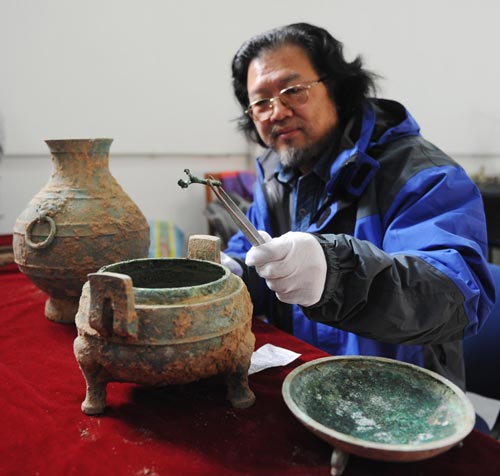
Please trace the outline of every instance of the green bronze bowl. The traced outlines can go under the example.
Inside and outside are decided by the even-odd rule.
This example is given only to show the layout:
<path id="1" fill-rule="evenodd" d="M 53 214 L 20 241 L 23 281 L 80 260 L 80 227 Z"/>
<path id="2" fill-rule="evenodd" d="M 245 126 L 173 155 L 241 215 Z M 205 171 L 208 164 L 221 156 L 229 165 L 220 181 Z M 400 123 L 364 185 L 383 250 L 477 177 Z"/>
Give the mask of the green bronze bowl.
<path id="1" fill-rule="evenodd" d="M 457 386 L 438 374 L 411 364 L 384 358 L 356 356 L 322 358 L 303 364 L 292 371 L 285 379 L 282 389 L 284 400 L 291 411 L 299 421 L 315 434 L 342 452 L 379 460 L 392 461 L 414 461 L 428 458 L 448 450 L 466 437 L 474 427 L 475 413 L 469 400 Z"/>

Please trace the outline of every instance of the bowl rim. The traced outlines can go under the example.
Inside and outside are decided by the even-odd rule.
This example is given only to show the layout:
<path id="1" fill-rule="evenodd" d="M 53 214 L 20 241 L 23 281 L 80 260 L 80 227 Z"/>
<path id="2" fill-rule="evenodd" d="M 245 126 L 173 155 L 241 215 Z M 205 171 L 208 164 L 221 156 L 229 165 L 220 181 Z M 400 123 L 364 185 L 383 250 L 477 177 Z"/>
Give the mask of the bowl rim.
<path id="1" fill-rule="evenodd" d="M 125 275 L 130 277 L 133 283 L 133 278 L 128 274 L 122 271 L 116 271 L 112 268 L 119 266 L 122 266 L 134 262 L 142 263 L 147 262 L 153 262 L 157 263 L 177 261 L 182 262 L 199 262 L 221 268 L 223 272 L 221 276 L 215 280 L 200 284 L 188 286 L 179 286 L 174 288 L 160 287 L 157 288 L 137 286 L 133 284 L 133 288 L 136 292 L 148 293 L 157 292 L 177 292 L 181 293 L 191 289 L 204 289 L 210 287 L 213 291 L 222 285 L 231 274 L 230 270 L 225 266 L 220 263 L 213 262 L 208 260 L 198 259 L 183 257 L 155 257 L 151 258 L 147 257 L 119 261 L 107 264 L 99 268 L 97 273 L 112 272 Z"/>
<path id="2" fill-rule="evenodd" d="M 348 355 L 344 356 L 331 356 L 319 358 L 305 363 L 292 370 L 285 378 L 282 385 L 282 395 L 287 406 L 297 419 L 308 428 L 319 436 L 324 437 L 328 440 L 333 440 L 353 446 L 387 452 L 419 453 L 425 451 L 431 451 L 452 446 L 464 439 L 472 430 L 475 422 L 475 412 L 471 402 L 462 390 L 455 384 L 446 378 L 428 369 L 409 363 L 388 358 L 382 357 L 355 355 Z M 328 427 L 308 415 L 296 404 L 291 394 L 291 388 L 294 380 L 298 375 L 312 367 L 323 365 L 342 360 L 364 360 L 411 368 L 417 372 L 424 373 L 443 384 L 455 393 L 464 406 L 465 414 L 465 423 L 460 430 L 447 437 L 432 441 L 413 444 L 399 444 L 375 442 L 355 437 Z"/>

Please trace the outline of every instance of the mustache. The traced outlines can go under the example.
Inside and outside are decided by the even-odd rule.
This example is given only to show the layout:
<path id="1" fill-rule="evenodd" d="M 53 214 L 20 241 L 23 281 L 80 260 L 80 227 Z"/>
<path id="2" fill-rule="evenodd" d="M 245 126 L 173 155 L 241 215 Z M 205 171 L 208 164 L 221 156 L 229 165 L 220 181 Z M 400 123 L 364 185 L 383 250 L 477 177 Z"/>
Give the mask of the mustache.
<path id="1" fill-rule="evenodd" d="M 301 129 L 301 124 L 299 123 L 286 122 L 284 123 L 274 124 L 271 128 L 269 134 L 273 139 L 285 131 L 291 130 L 294 129 Z"/>

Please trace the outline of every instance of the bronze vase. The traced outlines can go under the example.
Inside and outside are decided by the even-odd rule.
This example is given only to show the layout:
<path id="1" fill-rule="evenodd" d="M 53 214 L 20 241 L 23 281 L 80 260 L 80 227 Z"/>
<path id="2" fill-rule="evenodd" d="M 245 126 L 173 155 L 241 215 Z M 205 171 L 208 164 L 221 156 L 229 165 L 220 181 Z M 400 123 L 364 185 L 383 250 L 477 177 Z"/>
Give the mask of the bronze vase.
<path id="1" fill-rule="evenodd" d="M 45 306 L 45 314 L 48 319 L 64 323 L 74 323 L 82 288 L 87 279 L 87 275 L 96 271 L 103 266 L 118 261 L 147 257 L 149 248 L 149 227 L 146 219 L 138 207 L 124 191 L 109 171 L 109 151 L 112 139 L 79 139 L 75 140 L 46 140 L 52 156 L 53 170 L 48 183 L 37 193 L 16 220 L 13 237 L 14 258 L 21 271 L 27 275 L 32 282 L 49 296 Z"/>

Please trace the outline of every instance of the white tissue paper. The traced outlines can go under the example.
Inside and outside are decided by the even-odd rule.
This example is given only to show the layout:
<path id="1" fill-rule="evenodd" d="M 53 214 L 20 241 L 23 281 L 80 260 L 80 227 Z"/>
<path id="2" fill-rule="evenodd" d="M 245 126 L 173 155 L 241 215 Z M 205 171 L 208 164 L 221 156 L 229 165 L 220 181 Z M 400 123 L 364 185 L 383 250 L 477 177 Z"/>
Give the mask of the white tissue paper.
<path id="1" fill-rule="evenodd" d="M 252 374 L 268 368 L 282 366 L 289 364 L 301 356 L 301 354 L 270 344 L 265 344 L 261 347 L 252 353 L 251 364 L 248 373 L 250 375 Z"/>

